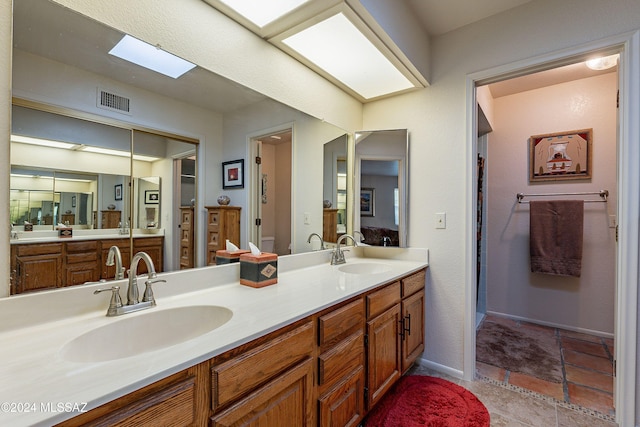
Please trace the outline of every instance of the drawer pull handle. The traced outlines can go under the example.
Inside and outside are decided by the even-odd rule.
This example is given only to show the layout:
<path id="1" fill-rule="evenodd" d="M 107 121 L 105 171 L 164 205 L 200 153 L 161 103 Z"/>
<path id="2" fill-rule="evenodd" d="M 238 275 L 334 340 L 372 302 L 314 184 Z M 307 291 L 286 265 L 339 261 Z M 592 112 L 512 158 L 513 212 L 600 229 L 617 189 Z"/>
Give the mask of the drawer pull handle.
<path id="1" fill-rule="evenodd" d="M 409 314 L 407 314 L 404 318 L 403 324 L 404 330 L 407 334 L 408 335 L 410 335 L 411 327 L 411 315 Z"/>

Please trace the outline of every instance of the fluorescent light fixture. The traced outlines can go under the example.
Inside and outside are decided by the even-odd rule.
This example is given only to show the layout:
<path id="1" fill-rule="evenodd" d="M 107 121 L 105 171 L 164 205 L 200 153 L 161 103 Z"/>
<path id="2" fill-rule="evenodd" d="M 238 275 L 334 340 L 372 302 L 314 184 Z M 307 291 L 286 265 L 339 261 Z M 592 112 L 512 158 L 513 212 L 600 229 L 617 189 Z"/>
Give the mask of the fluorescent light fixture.
<path id="1" fill-rule="evenodd" d="M 108 53 L 143 67 L 157 72 L 173 78 L 177 78 L 195 67 L 195 64 L 191 63 L 165 51 L 128 35 L 125 35 Z"/>
<path id="2" fill-rule="evenodd" d="M 84 146 L 81 150 L 88 152 L 109 155 L 123 157 L 130 157 L 130 152 L 126 151 L 89 146 Z M 146 156 L 137 154 L 133 154 L 133 159 L 135 160 L 146 161 L 150 162 L 158 160 L 158 157 Z"/>
<path id="3" fill-rule="evenodd" d="M 11 134 L 11 141 L 13 142 L 34 145 L 56 148 L 65 149 L 71 149 L 77 146 L 77 144 L 70 143 L 59 141 L 43 139 Z"/>
<path id="4" fill-rule="evenodd" d="M 586 66 L 591 69 L 596 71 L 605 70 L 613 67 L 617 65 L 619 54 L 615 54 L 613 55 L 607 56 L 593 59 L 586 61 Z"/>
<path id="5" fill-rule="evenodd" d="M 351 89 L 365 99 L 370 99 L 416 87 L 360 30 L 341 12 L 283 39 L 283 43 Z"/>
<path id="6" fill-rule="evenodd" d="M 219 0 L 256 25 L 261 28 L 292 11 L 310 0 L 279 0 L 275 1 L 259 0 Z"/>

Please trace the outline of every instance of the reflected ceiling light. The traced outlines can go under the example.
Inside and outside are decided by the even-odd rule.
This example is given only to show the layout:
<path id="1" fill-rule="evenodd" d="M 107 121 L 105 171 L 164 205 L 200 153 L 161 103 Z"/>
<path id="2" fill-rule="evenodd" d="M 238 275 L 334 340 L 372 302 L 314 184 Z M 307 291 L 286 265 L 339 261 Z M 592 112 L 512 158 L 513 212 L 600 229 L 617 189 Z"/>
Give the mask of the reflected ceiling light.
<path id="1" fill-rule="evenodd" d="M 78 146 L 76 144 L 59 141 L 43 139 L 11 134 L 11 142 L 42 146 L 55 148 L 66 149 L 72 149 Z"/>
<path id="2" fill-rule="evenodd" d="M 110 54 L 143 67 L 157 72 L 173 78 L 177 78 L 195 67 L 195 64 L 191 63 L 165 51 L 128 35 L 126 35 L 108 52 Z"/>
<path id="3" fill-rule="evenodd" d="M 117 156 L 122 157 L 130 157 L 130 152 L 126 151 L 89 146 L 83 146 L 82 151 L 101 154 Z M 146 156 L 137 154 L 133 154 L 133 159 L 135 160 L 146 161 L 150 162 L 158 160 L 158 157 Z"/>
<path id="4" fill-rule="evenodd" d="M 597 71 L 609 69 L 616 66 L 619 58 L 619 54 L 616 54 L 607 56 L 604 57 L 596 58 L 586 61 L 586 66 L 591 69 Z"/>
<path id="5" fill-rule="evenodd" d="M 301 55 L 317 67 L 334 77 L 338 81 L 359 95 L 366 100 L 416 87 L 343 12 L 340 12 L 282 39 L 282 43 Z"/>
<path id="6" fill-rule="evenodd" d="M 259 0 L 219 0 L 224 4 L 231 8 L 244 17 L 261 28 L 292 11 L 310 0 L 279 0 L 275 1 Z"/>

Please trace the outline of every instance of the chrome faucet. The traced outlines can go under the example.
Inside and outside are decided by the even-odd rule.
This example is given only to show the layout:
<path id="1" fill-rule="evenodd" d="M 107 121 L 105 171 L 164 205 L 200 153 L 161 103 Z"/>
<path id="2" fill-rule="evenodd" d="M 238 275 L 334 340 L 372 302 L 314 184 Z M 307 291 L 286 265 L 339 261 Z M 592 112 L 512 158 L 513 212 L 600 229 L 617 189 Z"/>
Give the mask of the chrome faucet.
<path id="1" fill-rule="evenodd" d="M 357 230 L 354 230 L 353 235 L 354 233 L 354 237 L 355 236 L 359 235 L 359 240 L 358 238 L 359 243 L 365 242 L 364 241 L 365 239 L 363 233 Z"/>
<path id="2" fill-rule="evenodd" d="M 117 316 L 141 310 L 150 308 L 156 305 L 152 289 L 152 283 L 165 282 L 167 280 L 158 279 L 153 262 L 148 254 L 144 252 L 140 252 L 134 255 L 129 272 L 129 280 L 127 292 L 127 304 L 123 305 L 119 292 L 119 286 L 113 286 L 110 288 L 104 288 L 95 290 L 94 295 L 106 291 L 111 291 L 112 295 L 109 307 L 107 311 L 107 317 Z M 145 290 L 143 296 L 142 301 L 138 300 L 139 296 L 137 280 L 137 267 L 140 260 L 143 260 L 147 266 L 148 272 L 148 277 L 145 283 Z"/>
<path id="3" fill-rule="evenodd" d="M 114 279 L 119 280 L 124 279 L 125 268 L 123 267 L 122 260 L 121 252 L 117 246 L 111 246 L 109 250 L 106 262 L 106 266 L 113 266 L 115 261 L 116 270 Z"/>
<path id="4" fill-rule="evenodd" d="M 311 243 L 311 241 L 312 237 L 317 236 L 320 241 L 320 250 L 324 250 L 326 249 L 324 240 L 323 239 L 319 234 L 315 233 L 311 233 L 308 238 L 307 243 Z"/>
<path id="5" fill-rule="evenodd" d="M 166 282 L 165 280 L 157 279 L 157 276 L 153 262 L 150 257 L 146 252 L 138 252 L 132 259 L 129 273 L 129 280 L 127 292 L 127 305 L 135 305 L 141 303 L 149 303 L 153 306 L 155 305 L 155 301 L 152 290 L 151 285 L 158 282 Z M 148 278 L 145 282 L 145 291 L 143 297 L 142 302 L 139 302 L 139 294 L 137 280 L 137 268 L 140 260 L 144 261 L 147 267 L 148 272 L 147 274 Z"/>
<path id="6" fill-rule="evenodd" d="M 346 261 L 344 255 L 344 250 L 341 249 L 341 245 L 342 241 L 348 238 L 352 240 L 354 246 L 357 246 L 357 242 L 351 235 L 347 234 L 343 234 L 337 241 L 336 247 L 332 253 L 331 260 L 331 265 L 335 265 L 344 264 Z"/>
<path id="7" fill-rule="evenodd" d="M 386 236 L 383 236 L 382 241 L 384 247 L 389 246 L 391 246 L 391 241 L 390 237 Z"/>

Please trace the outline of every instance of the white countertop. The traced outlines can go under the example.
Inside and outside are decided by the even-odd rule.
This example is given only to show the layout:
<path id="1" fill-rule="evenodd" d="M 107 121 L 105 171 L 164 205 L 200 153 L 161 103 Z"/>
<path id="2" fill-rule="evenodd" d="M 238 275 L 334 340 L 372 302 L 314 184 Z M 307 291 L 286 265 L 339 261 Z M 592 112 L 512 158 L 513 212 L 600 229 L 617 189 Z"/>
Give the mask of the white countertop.
<path id="1" fill-rule="evenodd" d="M 93 296 L 93 291 L 105 284 L 78 286 L 61 290 L 11 297 L 0 300 L 0 422 L 1 426 L 48 426 L 78 414 L 56 410 L 58 402 L 70 408 L 79 407 L 89 410 L 219 354 L 346 299 L 428 266 L 428 250 L 365 247 L 353 249 L 346 253 L 347 263 L 383 263 L 390 267 L 388 271 L 376 274 L 354 275 L 341 272 L 338 266 L 329 265 L 330 250 L 278 258 L 278 284 L 257 289 L 238 284 L 239 263 L 158 275 L 168 282 L 154 285 L 157 304 L 155 308 L 114 318 L 105 317 L 110 291 Z M 96 363 L 71 362 L 62 358 L 61 350 L 66 343 L 95 328 L 133 316 L 142 316 L 153 311 L 190 305 L 217 305 L 233 310 L 233 317 L 224 325 L 208 333 L 176 345 L 126 358 Z M 120 285 L 123 297 L 126 291 L 126 281 L 109 282 Z M 113 337 L 113 344 L 118 346 L 118 337 Z"/>
<path id="2" fill-rule="evenodd" d="M 125 234 L 120 234 L 119 229 L 73 229 L 73 237 L 58 237 L 58 231 L 39 231 L 27 232 L 21 231 L 17 232 L 19 238 L 10 239 L 10 245 L 41 243 L 80 241 L 93 240 L 120 239 L 129 239 L 129 231 Z M 164 237 L 164 229 L 134 229 L 132 235 L 135 238 L 158 237 Z"/>

